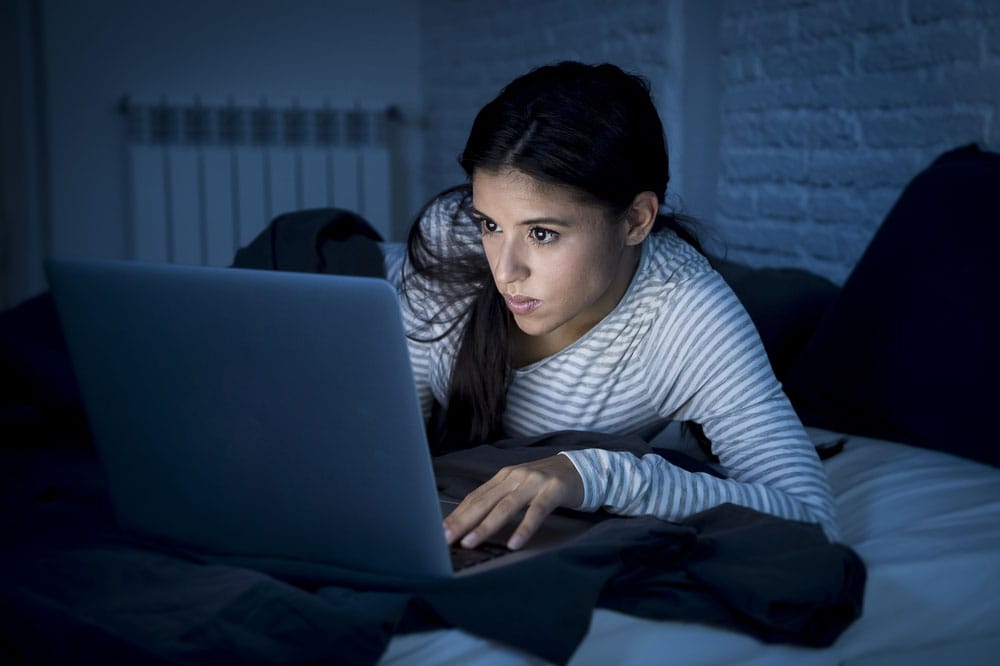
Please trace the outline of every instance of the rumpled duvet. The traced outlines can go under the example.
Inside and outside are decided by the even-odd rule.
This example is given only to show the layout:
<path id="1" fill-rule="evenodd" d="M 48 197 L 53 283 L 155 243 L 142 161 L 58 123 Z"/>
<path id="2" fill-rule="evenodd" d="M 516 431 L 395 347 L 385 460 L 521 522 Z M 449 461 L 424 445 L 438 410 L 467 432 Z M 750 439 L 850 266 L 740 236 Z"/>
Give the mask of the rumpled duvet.
<path id="1" fill-rule="evenodd" d="M 321 581 L 286 580 L 251 568 L 223 565 L 117 527 L 99 462 L 92 449 L 81 446 L 19 446 L 14 441 L 0 449 L 3 487 L 0 523 L 0 660 L 16 663 L 303 663 L 374 664 L 394 633 L 452 626 L 518 647 L 556 663 L 566 663 L 586 633 L 594 606 L 651 618 L 698 621 L 750 633 L 765 641 L 828 646 L 861 612 L 865 573 L 862 561 L 846 546 L 829 543 L 817 526 L 783 520 L 727 504 L 674 524 L 651 518 L 604 518 L 570 543 L 527 560 L 474 575 L 412 586 L 329 585 Z M 436 471 L 443 494 L 461 494 L 504 465 L 533 459 L 576 446 L 642 449 L 642 441 L 568 432 L 456 452 L 436 459 Z"/>

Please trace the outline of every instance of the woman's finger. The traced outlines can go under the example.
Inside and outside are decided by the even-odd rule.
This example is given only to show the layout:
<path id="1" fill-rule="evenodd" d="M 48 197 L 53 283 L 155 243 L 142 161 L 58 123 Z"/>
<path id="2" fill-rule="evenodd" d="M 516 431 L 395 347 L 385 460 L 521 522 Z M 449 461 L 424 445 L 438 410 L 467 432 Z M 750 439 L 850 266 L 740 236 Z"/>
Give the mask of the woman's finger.
<path id="1" fill-rule="evenodd" d="M 486 517 L 496 504 L 508 491 L 504 483 L 509 475 L 510 468 L 504 468 L 488 481 L 468 494 L 450 514 L 444 520 L 445 535 L 449 545 L 466 535 Z"/>
<path id="2" fill-rule="evenodd" d="M 530 495 L 514 491 L 506 494 L 498 500 L 486 514 L 461 540 L 462 547 L 474 548 L 500 530 L 512 520 L 527 504 L 530 500 Z"/>
<path id="3" fill-rule="evenodd" d="M 446 536 L 450 544 L 460 538 L 463 546 L 474 547 L 497 532 L 527 507 L 525 514 L 508 543 L 511 549 L 520 548 L 538 529 L 547 515 L 560 506 L 577 506 L 582 500 L 582 482 L 572 463 L 564 456 L 553 457 L 502 470 L 484 485 L 469 494 L 445 521 Z"/>
<path id="4" fill-rule="evenodd" d="M 545 518 L 558 507 L 557 503 L 547 501 L 540 495 L 536 500 L 529 504 L 524 517 L 507 542 L 507 547 L 512 550 L 516 550 L 522 547 L 540 528 Z"/>
<path id="5" fill-rule="evenodd" d="M 526 483 L 525 470 L 513 469 L 501 479 L 470 494 L 446 520 L 446 535 L 456 539 L 460 538 L 463 547 L 474 548 L 501 529 L 519 514 L 532 499 L 535 493 L 530 483 Z"/>

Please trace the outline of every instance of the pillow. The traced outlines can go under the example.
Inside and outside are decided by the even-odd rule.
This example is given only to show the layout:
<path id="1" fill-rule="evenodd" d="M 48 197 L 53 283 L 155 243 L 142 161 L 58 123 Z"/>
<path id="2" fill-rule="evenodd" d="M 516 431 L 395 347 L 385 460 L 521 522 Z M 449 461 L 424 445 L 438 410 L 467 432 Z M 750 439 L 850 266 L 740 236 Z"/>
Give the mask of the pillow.
<path id="1" fill-rule="evenodd" d="M 376 230 L 363 218 L 348 210 L 332 208 L 299 210 L 279 215 L 246 246 L 238 249 L 232 267 L 304 272 L 331 273 L 384 278 L 383 258 L 378 244 L 383 240 Z"/>
<path id="2" fill-rule="evenodd" d="M 995 418 L 1000 361 L 996 324 L 1000 290 L 996 265 L 1000 248 L 1000 156 L 969 146 L 945 153 L 911 181 L 894 205 L 788 375 L 785 388 L 806 425 L 900 441 L 951 453 L 1000 466 L 1000 423 Z"/>
<path id="3" fill-rule="evenodd" d="M 82 402 L 68 350 L 59 323 L 53 299 L 48 291 L 0 313 L 0 424 L 5 442 L 13 445 L 28 442 L 45 443 L 56 440 L 66 443 L 89 443 L 89 432 L 84 415 Z"/>
<path id="4" fill-rule="evenodd" d="M 727 282 L 743 305 L 758 331 L 775 374 L 780 381 L 784 380 L 837 293 L 838 287 L 825 278 L 801 269 L 787 268 L 750 268 L 715 258 L 711 263 Z"/>

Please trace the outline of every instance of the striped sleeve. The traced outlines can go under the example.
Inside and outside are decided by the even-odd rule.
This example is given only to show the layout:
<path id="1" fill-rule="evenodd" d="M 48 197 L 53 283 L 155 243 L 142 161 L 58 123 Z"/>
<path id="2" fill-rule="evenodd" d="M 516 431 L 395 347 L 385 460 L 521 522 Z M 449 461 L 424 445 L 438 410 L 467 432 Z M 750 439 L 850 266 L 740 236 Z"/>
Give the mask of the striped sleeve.
<path id="1" fill-rule="evenodd" d="M 834 506 L 825 471 L 795 412 L 772 371 L 759 336 L 746 311 L 719 275 L 711 270 L 695 278 L 678 293 L 650 333 L 657 342 L 650 347 L 650 390 L 656 401 L 673 411 L 664 417 L 701 424 L 729 478 L 721 479 L 708 474 L 687 472 L 653 453 L 639 458 L 629 453 L 593 449 L 566 453 L 584 481 L 583 510 L 605 509 L 622 515 L 654 515 L 674 521 L 723 503 L 733 503 L 788 519 L 819 523 L 830 540 L 839 538 Z"/>

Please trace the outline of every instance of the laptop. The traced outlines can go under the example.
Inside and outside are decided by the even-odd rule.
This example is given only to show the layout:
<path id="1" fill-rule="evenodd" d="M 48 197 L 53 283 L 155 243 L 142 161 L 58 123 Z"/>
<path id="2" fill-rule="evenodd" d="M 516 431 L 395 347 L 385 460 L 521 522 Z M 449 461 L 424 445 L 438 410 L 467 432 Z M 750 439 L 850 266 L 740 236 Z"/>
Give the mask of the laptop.
<path id="1" fill-rule="evenodd" d="M 382 279 L 134 262 L 52 258 L 45 266 L 119 524 L 212 560 L 238 564 L 293 578 L 379 584 L 465 575 L 527 557 L 581 532 L 588 523 L 553 515 L 528 548 L 455 572 L 443 533 L 442 518 L 450 509 L 439 500 L 395 289 Z"/>

